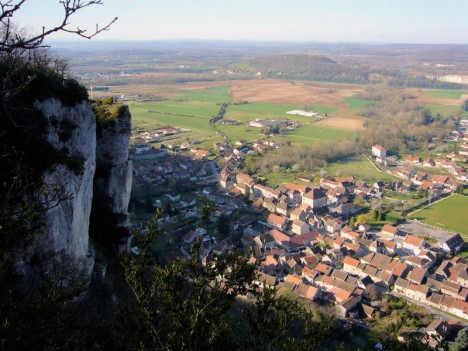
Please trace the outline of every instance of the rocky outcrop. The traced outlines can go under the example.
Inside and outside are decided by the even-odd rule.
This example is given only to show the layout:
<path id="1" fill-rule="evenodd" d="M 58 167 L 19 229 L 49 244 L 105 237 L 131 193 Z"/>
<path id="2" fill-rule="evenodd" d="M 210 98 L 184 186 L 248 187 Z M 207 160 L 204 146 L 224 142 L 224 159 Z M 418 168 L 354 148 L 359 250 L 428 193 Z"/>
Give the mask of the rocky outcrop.
<path id="1" fill-rule="evenodd" d="M 128 148 L 131 130 L 131 117 L 127 107 L 120 108 L 119 118 L 105 123 L 97 122 L 90 102 L 84 101 L 71 107 L 63 105 L 60 100 L 52 98 L 41 102 L 37 102 L 33 105 L 44 117 L 44 136 L 56 152 L 53 157 L 54 163 L 43 175 L 44 185 L 37 197 L 44 204 L 44 228 L 18 264 L 19 273 L 24 277 L 23 281 L 39 282 L 52 275 L 58 277 L 75 278 L 78 274 L 81 278 L 90 279 L 95 262 L 93 244 L 100 244 L 121 237 L 129 231 L 128 208 L 132 179 L 132 166 L 128 158 Z M 94 231 L 94 237 L 90 236 L 90 226 Z M 48 155 L 44 155 L 44 160 L 48 160 Z"/>
<path id="2" fill-rule="evenodd" d="M 132 163 L 128 158 L 129 138 L 131 131 L 131 116 L 127 106 L 122 106 L 116 118 L 109 120 L 97 120 L 96 174 L 94 180 L 94 191 L 91 233 L 96 240 L 108 244 L 117 245 L 121 244 L 121 239 L 128 234 L 129 221 L 128 216 L 128 210 L 132 181 Z"/>
<path id="3" fill-rule="evenodd" d="M 90 274 L 93 263 L 93 259 L 89 247 L 89 223 L 93 193 L 93 180 L 95 172 L 96 128 L 96 121 L 90 103 L 83 102 L 71 107 L 63 106 L 59 99 L 49 99 L 40 103 L 35 103 L 34 107 L 42 112 L 45 122 L 45 134 L 48 142 L 54 149 L 59 150 L 64 154 L 64 163 L 57 163 L 43 175 L 44 183 L 38 195 L 39 201 L 44 204 L 44 227 L 19 265 L 20 271 L 30 280 L 40 280 L 50 275 L 63 275 L 63 271 L 72 268 L 64 266 L 78 266 L 86 275 Z M 51 155 L 43 155 L 45 163 Z"/>

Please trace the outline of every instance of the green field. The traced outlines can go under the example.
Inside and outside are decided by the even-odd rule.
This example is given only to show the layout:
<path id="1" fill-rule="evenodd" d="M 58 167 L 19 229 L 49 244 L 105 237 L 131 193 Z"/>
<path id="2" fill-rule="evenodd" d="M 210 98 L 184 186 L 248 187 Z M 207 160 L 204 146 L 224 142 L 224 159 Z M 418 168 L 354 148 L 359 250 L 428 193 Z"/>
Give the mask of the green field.
<path id="1" fill-rule="evenodd" d="M 437 114 L 438 113 L 443 116 L 446 117 L 452 116 L 455 112 L 461 111 L 461 107 L 459 106 L 450 105 L 433 104 L 429 104 L 424 106 L 429 109 L 433 114 Z"/>
<path id="2" fill-rule="evenodd" d="M 350 97 L 345 97 L 344 99 L 347 104 L 350 104 L 349 110 L 361 110 L 367 106 L 370 105 L 374 105 L 378 103 L 377 101 L 367 100 Z"/>
<path id="3" fill-rule="evenodd" d="M 362 156 L 356 156 L 330 164 L 324 168 L 328 175 L 333 176 L 353 176 L 357 179 L 362 180 L 372 184 L 377 181 L 389 181 L 398 180 L 398 178 L 386 173 L 381 173 L 376 170 L 369 161 Z M 264 177 L 269 185 L 274 187 L 286 182 L 293 181 L 295 178 L 295 172 L 287 172 L 282 171 L 278 172 L 271 172 L 266 175 L 258 175 Z M 319 169 L 314 173 L 319 175 Z"/>
<path id="4" fill-rule="evenodd" d="M 450 90 L 426 90 L 422 93 L 426 96 L 439 98 L 450 99 L 456 99 L 456 100 L 460 99 L 462 95 L 467 94 L 468 94 L 468 92 L 464 91 Z"/>
<path id="5" fill-rule="evenodd" d="M 412 218 L 417 219 L 428 224 L 445 229 L 457 232 L 466 236 L 468 236 L 468 223 L 467 221 L 468 197 L 466 196 L 456 194 L 451 197 L 414 214 Z"/>
<path id="6" fill-rule="evenodd" d="M 354 136 L 354 132 L 338 129 L 326 127 L 318 126 L 312 124 L 302 126 L 294 130 L 288 132 L 287 138 L 293 142 L 308 143 L 320 141 L 338 141 L 346 138 Z"/>
<path id="7" fill-rule="evenodd" d="M 329 164 L 325 169 L 329 175 L 336 176 L 340 176 L 353 175 L 356 179 L 363 180 L 367 182 L 372 183 L 376 182 L 377 180 L 382 181 L 387 181 L 398 180 L 398 178 L 391 175 L 387 173 L 382 173 L 375 169 L 375 167 L 366 159 L 362 156 L 357 156 Z"/>
<path id="8" fill-rule="evenodd" d="M 295 105 L 277 104 L 262 102 L 253 102 L 253 103 L 234 105 L 230 105 L 226 115 L 226 119 L 233 119 L 245 122 L 258 118 L 271 119 L 276 117 L 287 118 L 302 123 L 307 123 L 315 121 L 315 118 L 297 115 L 292 115 L 286 114 L 287 111 L 301 109 L 305 109 L 304 105 Z M 330 106 L 312 105 L 306 105 L 307 109 L 310 111 L 326 114 L 331 114 L 339 109 Z"/>
<path id="9" fill-rule="evenodd" d="M 143 128 L 156 128 L 169 125 L 188 129 L 183 133 L 170 137 L 171 142 L 178 143 L 187 140 L 198 140 L 202 143 L 201 147 L 207 147 L 211 148 L 214 142 L 222 141 L 222 136 L 209 126 L 209 120 L 218 114 L 221 103 L 230 103 L 234 100 L 229 95 L 229 86 L 217 86 L 193 91 L 180 91 L 172 90 L 167 92 L 178 96 L 171 99 L 154 102 L 128 102 L 133 119 L 133 126 Z M 285 142 L 290 141 L 296 143 L 310 143 L 320 141 L 338 141 L 352 135 L 352 132 L 331 128 L 314 126 L 315 118 L 286 114 L 287 111 L 306 108 L 310 111 L 318 112 L 324 114 L 331 114 L 339 109 L 330 106 L 310 105 L 306 106 L 279 104 L 259 102 L 244 104 L 229 104 L 224 118 L 237 120 L 242 123 L 238 125 L 223 125 L 218 123 L 216 127 L 222 132 L 226 134 L 232 142 L 242 139 L 249 141 L 254 141 L 265 137 L 261 133 L 261 129 L 249 126 L 248 122 L 257 118 L 271 119 L 276 118 L 285 118 L 302 123 L 301 127 L 288 133 L 281 139 Z M 167 138 L 162 138 L 159 142 L 167 142 Z"/>

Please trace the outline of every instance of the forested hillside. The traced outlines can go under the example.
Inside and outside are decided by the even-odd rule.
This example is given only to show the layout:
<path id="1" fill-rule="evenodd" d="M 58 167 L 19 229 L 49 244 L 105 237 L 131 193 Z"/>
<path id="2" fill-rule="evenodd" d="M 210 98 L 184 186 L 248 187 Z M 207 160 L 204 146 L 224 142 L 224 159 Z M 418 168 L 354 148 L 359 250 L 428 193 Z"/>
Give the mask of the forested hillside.
<path id="1" fill-rule="evenodd" d="M 396 69 L 389 69 L 375 65 L 355 64 L 335 61 L 325 56 L 319 55 L 297 54 L 287 54 L 283 55 L 275 55 L 258 58 L 253 60 L 252 63 L 262 75 L 271 78 L 304 80 L 347 83 L 364 84 L 374 82 L 387 82 L 391 86 L 432 88 L 460 89 L 464 87 L 460 84 L 444 82 L 422 76 L 411 75 Z"/>

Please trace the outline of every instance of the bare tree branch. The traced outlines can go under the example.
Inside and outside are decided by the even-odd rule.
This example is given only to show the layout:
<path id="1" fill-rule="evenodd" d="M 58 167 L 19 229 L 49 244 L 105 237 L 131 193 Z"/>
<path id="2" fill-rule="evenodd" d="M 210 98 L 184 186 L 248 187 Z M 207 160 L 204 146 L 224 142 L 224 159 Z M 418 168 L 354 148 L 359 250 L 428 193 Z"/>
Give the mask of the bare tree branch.
<path id="1" fill-rule="evenodd" d="M 16 32 L 12 30 L 12 24 L 10 19 L 19 11 L 21 7 L 28 0 L 19 0 L 17 1 L 10 0 L 6 1 L 0 1 L 0 24 L 4 27 L 0 29 L 3 33 L 0 39 L 0 52 L 10 52 L 17 49 L 24 49 L 28 50 L 48 46 L 43 44 L 44 39 L 51 34 L 58 32 L 65 32 L 77 35 L 86 39 L 90 39 L 103 32 L 108 30 L 113 23 L 117 20 L 117 16 L 112 20 L 102 27 L 97 24 L 94 32 L 89 32 L 85 29 L 78 27 L 75 29 L 70 27 L 70 18 L 79 11 L 91 6 L 104 4 L 102 0 L 90 0 L 86 1 L 80 0 L 60 0 L 59 3 L 62 4 L 64 13 L 61 21 L 58 25 L 49 27 L 43 25 L 41 34 L 32 35 Z"/>

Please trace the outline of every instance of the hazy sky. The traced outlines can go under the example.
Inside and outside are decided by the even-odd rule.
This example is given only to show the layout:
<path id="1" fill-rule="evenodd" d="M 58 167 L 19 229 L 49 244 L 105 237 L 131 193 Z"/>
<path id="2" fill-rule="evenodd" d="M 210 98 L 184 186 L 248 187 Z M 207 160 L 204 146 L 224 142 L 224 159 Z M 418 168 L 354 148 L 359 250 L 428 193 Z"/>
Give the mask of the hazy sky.
<path id="1" fill-rule="evenodd" d="M 73 19 L 72 25 L 93 29 L 97 21 L 102 24 L 116 16 L 120 18 L 109 31 L 99 36 L 99 40 L 120 39 L 154 40 L 169 39 L 207 39 L 252 40 L 376 42 L 413 43 L 468 43 L 468 0 L 104 0 L 104 5 L 94 6 L 83 11 Z M 58 0 L 28 0 L 19 14 L 15 18 L 19 25 L 38 29 L 45 25 L 59 22 L 61 15 L 61 6 Z M 54 39 L 71 39 L 65 34 L 55 34 Z"/>

